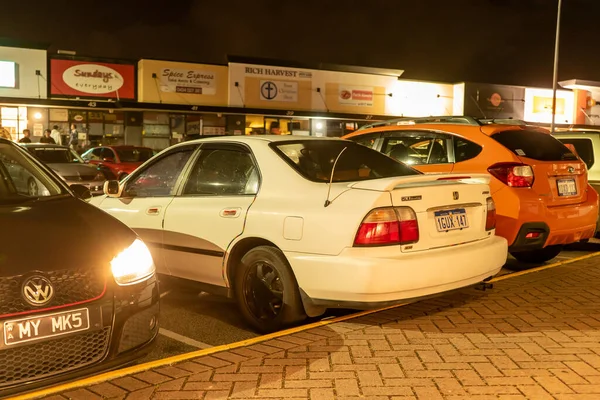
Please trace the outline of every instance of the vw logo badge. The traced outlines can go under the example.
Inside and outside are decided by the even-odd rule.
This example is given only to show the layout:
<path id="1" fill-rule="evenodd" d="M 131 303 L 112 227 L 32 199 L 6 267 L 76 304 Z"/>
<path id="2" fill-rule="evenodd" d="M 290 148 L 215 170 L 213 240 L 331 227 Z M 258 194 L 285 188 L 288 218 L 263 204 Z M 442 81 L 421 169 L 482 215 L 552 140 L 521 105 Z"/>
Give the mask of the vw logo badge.
<path id="1" fill-rule="evenodd" d="M 36 306 L 42 306 L 48 304 L 52 299 L 54 295 L 54 289 L 51 283 L 47 278 L 40 276 L 34 276 L 25 281 L 22 288 L 22 293 L 25 300 L 30 304 Z"/>

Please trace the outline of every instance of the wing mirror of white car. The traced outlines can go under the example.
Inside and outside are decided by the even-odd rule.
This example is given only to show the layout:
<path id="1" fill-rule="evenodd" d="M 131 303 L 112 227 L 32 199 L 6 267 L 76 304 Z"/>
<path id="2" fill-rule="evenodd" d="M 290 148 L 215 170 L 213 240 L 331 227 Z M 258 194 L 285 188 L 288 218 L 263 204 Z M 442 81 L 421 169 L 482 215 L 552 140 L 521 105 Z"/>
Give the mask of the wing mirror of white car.
<path id="1" fill-rule="evenodd" d="M 117 198 L 120 197 L 123 187 L 117 180 L 108 180 L 104 182 L 103 190 L 104 194 L 108 196 L 109 197 L 113 197 Z"/>
<path id="2" fill-rule="evenodd" d="M 92 195 L 90 189 L 86 186 L 78 184 L 74 184 L 70 185 L 70 187 L 71 191 L 72 190 L 76 197 L 80 199 L 85 201 L 89 201 L 92 197 Z"/>

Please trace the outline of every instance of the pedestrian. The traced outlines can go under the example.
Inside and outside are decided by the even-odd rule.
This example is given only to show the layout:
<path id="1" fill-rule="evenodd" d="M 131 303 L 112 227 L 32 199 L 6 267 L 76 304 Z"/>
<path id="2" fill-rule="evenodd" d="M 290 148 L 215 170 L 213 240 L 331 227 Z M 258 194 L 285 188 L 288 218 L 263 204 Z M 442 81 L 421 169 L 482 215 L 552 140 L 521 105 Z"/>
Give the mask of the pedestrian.
<path id="1" fill-rule="evenodd" d="M 72 150 L 77 151 L 78 139 L 78 132 L 75 124 L 72 124 L 71 127 L 70 136 L 68 145 Z"/>
<path id="2" fill-rule="evenodd" d="M 40 138 L 40 143 L 49 144 L 56 144 L 55 140 L 51 137 L 51 131 L 50 129 L 46 129 L 41 139 Z"/>
<path id="3" fill-rule="evenodd" d="M 59 127 L 56 125 L 54 125 L 50 135 L 56 144 L 61 145 L 62 145 L 62 139 L 61 135 L 59 131 Z"/>
<path id="4" fill-rule="evenodd" d="M 30 138 L 30 130 L 28 129 L 24 129 L 23 132 L 23 136 L 19 141 L 19 143 L 30 143 L 32 142 Z"/>
<path id="5" fill-rule="evenodd" d="M 3 138 L 8 140 L 12 140 L 12 138 L 8 130 L 7 129 L 0 126 L 0 138 Z"/>

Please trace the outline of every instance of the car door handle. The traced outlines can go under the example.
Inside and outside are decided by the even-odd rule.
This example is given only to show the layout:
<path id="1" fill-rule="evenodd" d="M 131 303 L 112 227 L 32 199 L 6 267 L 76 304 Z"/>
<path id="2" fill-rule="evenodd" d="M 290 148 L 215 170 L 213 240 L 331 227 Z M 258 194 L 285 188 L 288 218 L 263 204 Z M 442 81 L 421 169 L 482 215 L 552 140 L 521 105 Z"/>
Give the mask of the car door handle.
<path id="1" fill-rule="evenodd" d="M 235 218 L 239 216 L 241 212 L 241 208 L 227 208 L 220 211 L 220 216 L 226 218 Z"/>
<path id="2" fill-rule="evenodd" d="M 157 207 L 151 207 L 146 210 L 146 214 L 151 215 L 156 215 L 160 214 L 160 207 L 156 206 Z"/>

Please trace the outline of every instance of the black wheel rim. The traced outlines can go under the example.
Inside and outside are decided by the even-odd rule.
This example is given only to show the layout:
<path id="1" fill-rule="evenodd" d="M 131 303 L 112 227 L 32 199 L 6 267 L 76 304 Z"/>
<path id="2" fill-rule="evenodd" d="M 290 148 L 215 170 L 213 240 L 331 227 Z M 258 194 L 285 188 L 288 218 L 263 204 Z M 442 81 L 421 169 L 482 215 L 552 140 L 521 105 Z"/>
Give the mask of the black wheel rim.
<path id="1" fill-rule="evenodd" d="M 279 315 L 283 306 L 283 284 L 277 270 L 269 263 L 265 261 L 257 261 L 251 265 L 246 274 L 244 281 L 244 298 L 250 312 L 259 320 L 267 321 L 276 319 Z"/>

